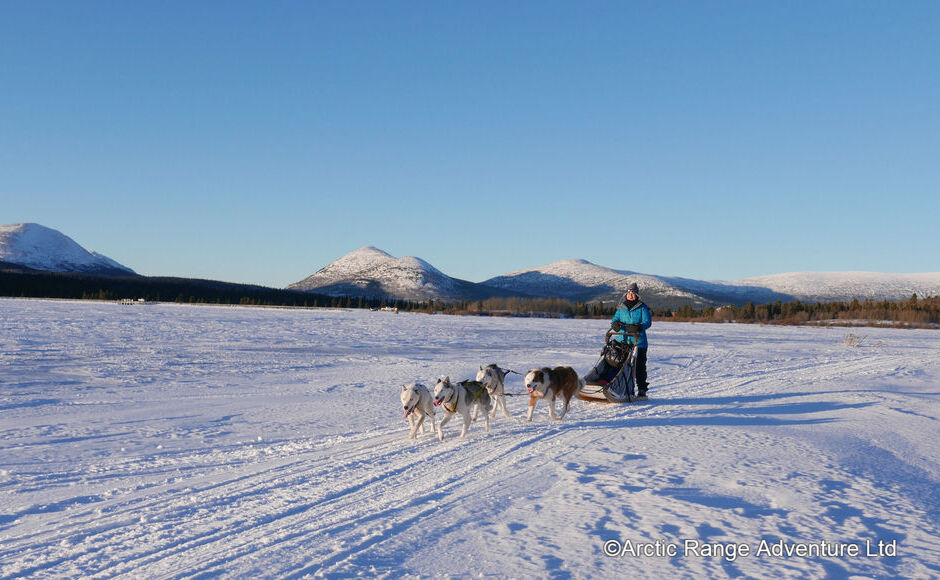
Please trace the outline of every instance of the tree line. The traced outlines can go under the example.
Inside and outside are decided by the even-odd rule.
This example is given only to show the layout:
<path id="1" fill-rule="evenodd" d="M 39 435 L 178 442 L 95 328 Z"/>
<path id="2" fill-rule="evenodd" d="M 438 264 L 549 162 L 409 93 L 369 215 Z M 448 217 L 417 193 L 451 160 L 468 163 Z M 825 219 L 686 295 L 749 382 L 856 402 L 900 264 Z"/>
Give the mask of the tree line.
<path id="1" fill-rule="evenodd" d="M 749 302 L 743 306 L 708 307 L 700 309 L 681 307 L 674 312 L 672 319 L 679 321 L 708 322 L 735 322 L 791 325 L 806 324 L 868 325 L 884 324 L 919 327 L 935 327 L 940 325 L 940 297 L 918 297 L 915 293 L 907 300 L 897 301 L 853 300 L 849 302 L 833 302 L 817 303 L 796 301 L 784 303 L 780 301 L 759 305 Z"/>
<path id="2" fill-rule="evenodd" d="M 207 280 L 134 276 L 99 276 L 71 273 L 38 272 L 24 273 L 0 272 L 0 296 L 21 297 L 104 300 L 137 299 L 142 298 L 148 301 L 217 304 L 241 304 L 291 306 L 296 307 L 329 305 L 329 298 L 302 292 Z"/>
<path id="3" fill-rule="evenodd" d="M 796 301 L 759 304 L 749 302 L 742 306 L 697 307 L 689 305 L 677 308 L 652 310 L 654 320 L 721 323 L 728 322 L 790 325 L 809 324 L 862 325 L 884 324 L 920 327 L 940 327 L 940 297 L 919 298 L 915 293 L 909 300 L 897 301 L 853 300 L 849 302 L 833 302 L 817 303 Z M 435 305 L 423 303 L 416 305 L 415 310 L 438 311 L 450 314 L 502 316 L 548 316 L 578 318 L 612 318 L 617 306 L 612 302 L 575 302 L 557 299 L 492 298 L 488 300 Z"/>
<path id="4" fill-rule="evenodd" d="M 147 277 L 139 276 L 115 277 L 51 272 L 17 273 L 0 271 L 0 296 L 106 300 L 135 299 L 141 298 L 150 301 L 214 304 L 375 309 L 390 307 L 406 312 L 441 313 L 459 315 L 584 318 L 611 318 L 617 306 L 612 302 L 577 302 L 556 298 L 493 297 L 486 300 L 445 302 L 439 300 L 417 301 L 327 296 L 298 291 L 196 279 Z M 862 301 L 817 303 L 796 301 L 761 304 L 748 303 L 742 306 L 701 307 L 683 306 L 674 310 L 662 309 L 652 311 L 654 319 L 699 322 L 730 322 L 776 324 L 838 324 L 855 325 L 888 323 L 898 325 L 933 327 L 940 325 L 940 297 L 921 298 L 913 294 L 910 299 L 896 302 L 867 300 Z"/>

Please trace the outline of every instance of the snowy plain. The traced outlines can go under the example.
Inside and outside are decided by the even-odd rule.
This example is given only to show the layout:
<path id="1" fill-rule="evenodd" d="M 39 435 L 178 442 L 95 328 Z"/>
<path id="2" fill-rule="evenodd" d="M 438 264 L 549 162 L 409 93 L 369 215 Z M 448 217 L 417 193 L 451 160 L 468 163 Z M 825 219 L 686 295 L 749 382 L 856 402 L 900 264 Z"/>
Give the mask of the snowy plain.
<path id="1" fill-rule="evenodd" d="M 488 434 L 478 421 L 461 440 L 456 420 L 446 425 L 444 442 L 427 433 L 409 441 L 398 398 L 401 384 L 419 381 L 432 386 L 437 375 L 471 379 L 479 365 L 493 362 L 521 372 L 539 366 L 570 365 L 583 374 L 595 361 L 607 322 L 599 320 L 498 319 L 334 310 L 300 310 L 174 305 L 122 306 L 110 303 L 1 299 L 0 304 L 0 577 L 87 577 L 91 578 L 496 576 L 525 578 L 648 577 L 878 577 L 923 578 L 940 577 L 940 332 L 934 330 L 854 329 L 658 323 L 650 330 L 650 403 L 619 406 L 577 401 L 563 422 L 550 421 L 543 402 L 526 424 L 525 397 L 509 398 L 512 420 L 497 415 Z M 509 375 L 507 392 L 523 391 L 520 375 Z M 844 344 L 849 332 L 866 338 L 857 348 Z"/>

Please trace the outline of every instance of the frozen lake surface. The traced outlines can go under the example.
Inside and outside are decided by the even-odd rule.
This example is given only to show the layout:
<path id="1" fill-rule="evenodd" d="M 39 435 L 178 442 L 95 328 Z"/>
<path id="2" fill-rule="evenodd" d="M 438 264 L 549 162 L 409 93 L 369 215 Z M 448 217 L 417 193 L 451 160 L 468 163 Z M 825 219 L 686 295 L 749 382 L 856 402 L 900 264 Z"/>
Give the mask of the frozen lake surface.
<path id="1" fill-rule="evenodd" d="M 419 381 L 432 387 L 436 377 L 472 378 L 480 364 L 496 363 L 521 372 L 540 366 L 571 365 L 583 375 L 596 360 L 607 323 L 601 320 L 494 319 L 360 311 L 272 309 L 175 305 L 122 306 L 110 303 L 1 299 L 0 304 L 0 577 L 243 577 L 487 575 L 521 577 L 849 577 L 853 575 L 907 578 L 940 577 L 940 332 L 933 330 L 855 329 L 656 323 L 650 331 L 650 403 L 619 406 L 576 401 L 563 422 L 550 421 L 544 401 L 530 424 L 524 422 L 526 397 L 509 398 L 512 420 L 497 415 L 486 434 L 480 421 L 461 440 L 456 419 L 447 424 L 444 443 L 429 433 L 409 441 L 398 398 L 401 384 Z M 859 348 L 843 344 L 849 333 L 867 337 Z M 508 392 L 523 391 L 520 375 L 509 375 Z"/>

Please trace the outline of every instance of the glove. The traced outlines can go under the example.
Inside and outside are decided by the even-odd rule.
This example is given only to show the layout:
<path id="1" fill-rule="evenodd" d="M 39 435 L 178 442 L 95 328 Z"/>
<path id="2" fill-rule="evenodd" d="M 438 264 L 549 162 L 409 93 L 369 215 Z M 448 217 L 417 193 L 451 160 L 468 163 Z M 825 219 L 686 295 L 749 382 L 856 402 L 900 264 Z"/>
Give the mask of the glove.
<path id="1" fill-rule="evenodd" d="M 621 322 L 619 321 L 613 321 L 611 324 L 611 330 L 615 332 L 620 332 L 623 326 Z"/>
<path id="2" fill-rule="evenodd" d="M 639 333 L 643 330 L 641 325 L 635 324 L 631 324 L 627 325 L 624 325 L 623 330 L 629 333 Z"/>

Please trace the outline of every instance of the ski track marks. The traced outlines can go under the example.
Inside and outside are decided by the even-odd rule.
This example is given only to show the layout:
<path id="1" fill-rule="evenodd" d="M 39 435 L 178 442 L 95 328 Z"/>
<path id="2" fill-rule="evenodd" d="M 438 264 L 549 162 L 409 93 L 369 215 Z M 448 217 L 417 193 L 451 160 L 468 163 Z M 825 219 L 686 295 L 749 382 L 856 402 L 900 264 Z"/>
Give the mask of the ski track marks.
<path id="1" fill-rule="evenodd" d="M 521 372 L 542 365 L 569 364 L 582 371 L 594 363 L 605 321 L 501 320 L 357 312 L 200 308 L 165 305 L 124 309 L 104 304 L 0 300 L 0 414 L 0 577 L 146 577 L 150 578 L 424 576 L 452 573 L 526 577 L 653 575 L 689 577 L 824 576 L 926 577 L 939 575 L 937 453 L 927 434 L 936 432 L 940 342 L 934 333 L 881 330 L 870 348 L 846 349 L 837 330 L 658 324 L 651 332 L 652 402 L 624 407 L 576 401 L 564 422 L 549 422 L 546 402 L 540 402 L 532 423 L 523 422 L 525 397 L 509 398 L 513 419 L 495 417 L 488 434 L 477 421 L 463 440 L 452 420 L 443 443 L 428 432 L 411 442 L 396 399 L 399 384 L 449 374 L 457 380 L 470 377 L 479 364 L 495 362 Z M 903 553 L 897 558 L 607 558 L 602 543 L 607 540 L 737 542 L 899 541 Z M 519 376 L 512 375 L 506 391 L 521 391 Z"/>

